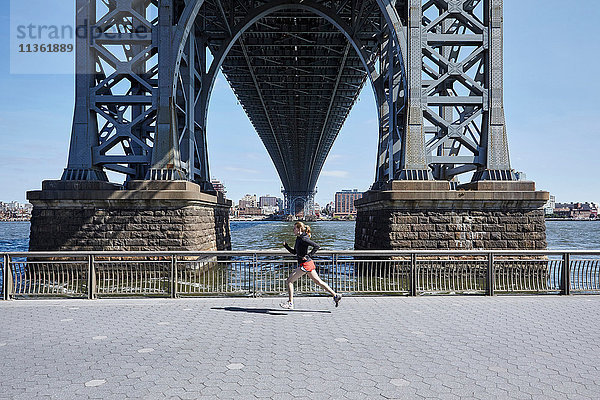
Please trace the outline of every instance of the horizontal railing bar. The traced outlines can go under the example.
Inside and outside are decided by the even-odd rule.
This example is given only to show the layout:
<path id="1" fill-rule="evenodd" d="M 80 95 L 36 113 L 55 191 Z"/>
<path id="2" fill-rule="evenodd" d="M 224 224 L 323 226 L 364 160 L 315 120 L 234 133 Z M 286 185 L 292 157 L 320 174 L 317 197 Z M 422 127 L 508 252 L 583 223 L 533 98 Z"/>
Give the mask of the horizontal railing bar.
<path id="1" fill-rule="evenodd" d="M 97 264 L 113 264 L 138 263 L 142 261 L 145 264 L 164 264 L 170 261 L 168 260 L 150 260 L 144 259 L 146 260 L 95 260 L 96 265 Z"/>
<path id="2" fill-rule="evenodd" d="M 15 261 L 16 260 L 11 260 L 11 263 L 26 263 L 29 265 L 36 265 L 38 264 L 42 265 L 52 263 L 59 262 L 62 264 L 75 265 L 79 265 L 86 264 L 86 260 L 40 260 L 36 261 L 28 260 L 22 260 L 24 261 L 19 260 Z"/>
<path id="3" fill-rule="evenodd" d="M 329 255 L 351 255 L 390 256 L 405 255 L 409 256 L 413 254 L 420 255 L 452 255 L 479 256 L 484 257 L 488 254 L 501 255 L 560 255 L 567 253 L 574 255 L 596 255 L 600 256 L 600 250 L 320 250 L 317 256 L 320 258 Z M 246 250 L 242 251 L 159 251 L 155 252 L 149 251 L 138 252 L 124 251 L 119 252 L 103 251 L 93 251 L 89 252 L 81 251 L 47 252 L 5 252 L 0 254 L 6 254 L 12 257 L 66 257 L 70 256 L 77 257 L 82 257 L 90 255 L 111 257 L 140 256 L 252 256 L 257 254 L 272 255 L 287 255 L 291 257 L 288 252 L 281 250 Z"/>

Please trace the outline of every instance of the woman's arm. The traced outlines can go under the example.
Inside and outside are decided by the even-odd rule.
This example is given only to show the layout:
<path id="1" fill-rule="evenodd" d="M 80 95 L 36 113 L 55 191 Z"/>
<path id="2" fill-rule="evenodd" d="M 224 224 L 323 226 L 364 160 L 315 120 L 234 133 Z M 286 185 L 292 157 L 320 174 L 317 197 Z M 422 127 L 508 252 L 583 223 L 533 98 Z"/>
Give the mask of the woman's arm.
<path id="1" fill-rule="evenodd" d="M 283 244 L 284 246 L 290 253 L 295 254 L 296 254 L 296 250 L 290 247 L 287 243 L 288 242 L 284 242 Z"/>

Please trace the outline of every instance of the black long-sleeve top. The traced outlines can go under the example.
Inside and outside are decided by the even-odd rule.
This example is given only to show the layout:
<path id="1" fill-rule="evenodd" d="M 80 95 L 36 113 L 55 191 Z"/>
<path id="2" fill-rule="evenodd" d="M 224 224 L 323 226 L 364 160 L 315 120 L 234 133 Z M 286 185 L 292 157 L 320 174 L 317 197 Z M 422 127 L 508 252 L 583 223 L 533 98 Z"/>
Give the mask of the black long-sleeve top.
<path id="1" fill-rule="evenodd" d="M 301 263 L 306 261 L 311 260 L 315 253 L 320 249 L 319 245 L 312 241 L 306 233 L 302 233 L 302 234 L 296 237 L 296 241 L 293 249 L 286 242 L 284 245 L 287 250 L 292 254 L 296 254 L 298 262 Z M 308 252 L 308 246 L 312 247 L 312 251 Z"/>

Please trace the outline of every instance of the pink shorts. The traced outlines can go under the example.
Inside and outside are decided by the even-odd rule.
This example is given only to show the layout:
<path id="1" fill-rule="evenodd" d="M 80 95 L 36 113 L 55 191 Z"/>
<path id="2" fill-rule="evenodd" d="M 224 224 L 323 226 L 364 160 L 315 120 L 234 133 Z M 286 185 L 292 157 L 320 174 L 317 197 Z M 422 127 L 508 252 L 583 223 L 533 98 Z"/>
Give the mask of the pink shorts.
<path id="1" fill-rule="evenodd" d="M 310 260 L 300 264 L 300 267 L 303 271 L 308 272 L 315 270 L 316 267 L 315 266 L 314 262 L 311 260 Z"/>

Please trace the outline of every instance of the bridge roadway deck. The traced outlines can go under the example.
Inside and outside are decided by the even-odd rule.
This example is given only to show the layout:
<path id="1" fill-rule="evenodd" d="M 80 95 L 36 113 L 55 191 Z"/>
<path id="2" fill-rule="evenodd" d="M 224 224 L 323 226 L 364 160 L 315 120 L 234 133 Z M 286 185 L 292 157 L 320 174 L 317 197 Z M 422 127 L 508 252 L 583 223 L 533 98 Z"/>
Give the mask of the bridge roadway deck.
<path id="1" fill-rule="evenodd" d="M 130 299 L 78 300 L 45 300 L 0 302 L 0 399 L 158 398 L 205 399 L 305 398 L 320 399 L 419 399 L 424 398 L 447 399 L 600 399 L 600 296 L 559 297 L 555 296 L 464 297 L 407 298 L 387 297 L 347 297 L 336 310 L 328 297 L 297 298 L 297 311 L 278 310 L 279 298 Z"/>

